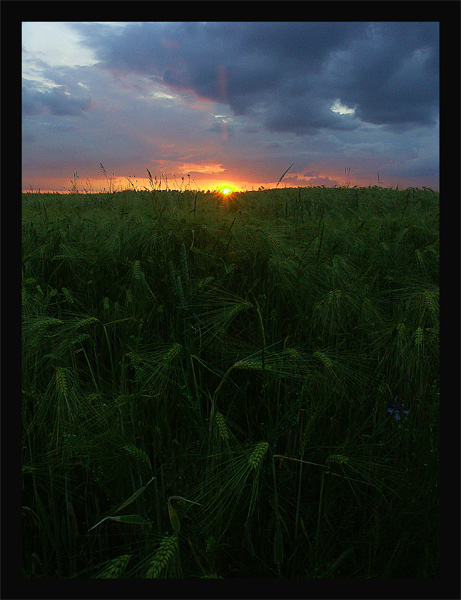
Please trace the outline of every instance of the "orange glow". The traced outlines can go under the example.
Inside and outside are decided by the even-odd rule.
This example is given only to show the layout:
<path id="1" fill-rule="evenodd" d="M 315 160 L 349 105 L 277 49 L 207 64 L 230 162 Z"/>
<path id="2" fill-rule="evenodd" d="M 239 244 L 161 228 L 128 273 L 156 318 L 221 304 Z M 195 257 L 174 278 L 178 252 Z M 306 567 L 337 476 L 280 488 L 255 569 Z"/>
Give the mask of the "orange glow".
<path id="1" fill-rule="evenodd" d="M 227 182 L 222 184 L 217 187 L 217 191 L 222 195 L 224 196 L 228 196 L 234 193 L 237 189 L 234 185 Z"/>
<path id="2" fill-rule="evenodd" d="M 247 191 L 271 190 L 276 188 L 276 180 L 254 181 L 239 178 L 239 173 L 228 172 L 222 164 L 212 161 L 204 163 L 181 162 L 170 167 L 170 163 L 158 161 L 150 167 L 154 183 L 144 176 L 144 172 L 140 168 L 138 175 L 132 175 L 129 171 L 123 176 L 115 175 L 108 170 L 107 177 L 102 177 L 100 173 L 96 175 L 81 175 L 75 184 L 79 193 L 89 193 L 116 192 L 126 190 L 148 191 L 152 189 L 163 191 L 190 191 L 213 192 L 222 204 L 231 204 L 241 198 L 241 194 Z M 331 187 L 344 187 L 344 172 L 337 174 L 319 169 L 318 172 L 290 179 L 289 174 L 283 179 L 277 190 L 300 187 L 304 188 L 320 186 Z M 44 176 L 28 175 L 23 174 L 23 192 L 37 191 L 64 194 L 73 192 L 69 176 L 49 178 Z M 373 179 L 352 178 L 351 186 L 364 187 L 376 185 L 376 175 Z M 399 190 L 411 186 L 411 179 L 399 181 L 393 180 L 388 183 L 388 187 L 395 187 L 399 182 Z M 218 179 L 224 170 L 226 178 Z"/>
<path id="3" fill-rule="evenodd" d="M 215 188 L 215 202 L 222 206 L 227 206 L 234 205 L 238 200 L 239 195 L 237 186 L 230 184 L 226 182 L 225 184 L 221 183 L 222 184 Z"/>

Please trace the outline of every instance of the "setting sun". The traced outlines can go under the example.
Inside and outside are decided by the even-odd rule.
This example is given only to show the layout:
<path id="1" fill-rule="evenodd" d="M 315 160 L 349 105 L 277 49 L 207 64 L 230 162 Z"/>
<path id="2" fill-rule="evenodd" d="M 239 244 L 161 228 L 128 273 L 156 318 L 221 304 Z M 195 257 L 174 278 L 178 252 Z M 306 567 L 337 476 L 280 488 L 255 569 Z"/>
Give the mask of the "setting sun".
<path id="1" fill-rule="evenodd" d="M 238 200 L 239 194 L 235 194 L 238 190 L 237 186 L 231 183 L 222 184 L 215 188 L 216 196 L 215 200 L 220 204 L 227 206 L 231 204 L 235 204 Z"/>
<path id="2" fill-rule="evenodd" d="M 225 184 L 221 184 L 217 189 L 218 192 L 223 196 L 229 196 L 233 194 L 236 190 L 236 187 L 232 184 L 227 183 Z"/>

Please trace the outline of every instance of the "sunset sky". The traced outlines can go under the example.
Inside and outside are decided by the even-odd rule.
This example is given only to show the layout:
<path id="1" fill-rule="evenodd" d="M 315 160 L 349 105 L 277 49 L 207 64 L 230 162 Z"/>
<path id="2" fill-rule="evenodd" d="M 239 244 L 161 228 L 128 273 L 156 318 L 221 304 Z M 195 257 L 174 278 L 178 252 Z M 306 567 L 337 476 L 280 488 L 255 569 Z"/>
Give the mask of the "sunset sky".
<path id="1" fill-rule="evenodd" d="M 108 189 L 108 177 L 116 189 L 148 186 L 147 169 L 165 186 L 165 175 L 170 189 L 253 189 L 274 187 L 282 174 L 293 163 L 280 186 L 383 185 L 387 187 L 426 186 L 439 189 L 439 23 L 424 22 L 22 22 L 22 190 L 70 191 L 73 178 L 80 191 Z"/>

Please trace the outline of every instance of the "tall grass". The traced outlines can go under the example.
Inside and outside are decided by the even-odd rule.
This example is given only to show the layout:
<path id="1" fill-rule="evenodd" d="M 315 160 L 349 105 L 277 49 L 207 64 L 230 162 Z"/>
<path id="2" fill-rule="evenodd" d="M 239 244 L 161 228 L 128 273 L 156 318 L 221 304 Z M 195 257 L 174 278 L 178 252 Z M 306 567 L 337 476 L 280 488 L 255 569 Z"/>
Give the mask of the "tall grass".
<path id="1" fill-rule="evenodd" d="M 439 401 L 438 194 L 427 189 L 392 190 L 378 187 L 280 189 L 236 194 L 225 200 L 214 194 L 159 190 L 82 195 L 24 194 L 22 215 L 23 571 L 24 577 L 225 577 L 339 578 L 438 577 L 438 407 Z M 388 414 L 395 398 L 409 414 Z"/>

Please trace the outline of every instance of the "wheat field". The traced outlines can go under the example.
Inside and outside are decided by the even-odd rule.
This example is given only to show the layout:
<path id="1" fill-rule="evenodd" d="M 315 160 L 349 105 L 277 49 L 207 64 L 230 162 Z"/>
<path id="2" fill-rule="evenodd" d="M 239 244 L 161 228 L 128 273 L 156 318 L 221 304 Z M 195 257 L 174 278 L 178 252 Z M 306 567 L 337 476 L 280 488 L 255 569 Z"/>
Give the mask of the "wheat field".
<path id="1" fill-rule="evenodd" d="M 429 189 L 293 188 L 235 193 L 224 198 L 217 193 L 149 190 L 96 194 L 23 194 L 22 215 L 22 571 L 25 578 L 435 578 L 439 568 L 438 439 L 439 421 L 439 194 Z"/>

